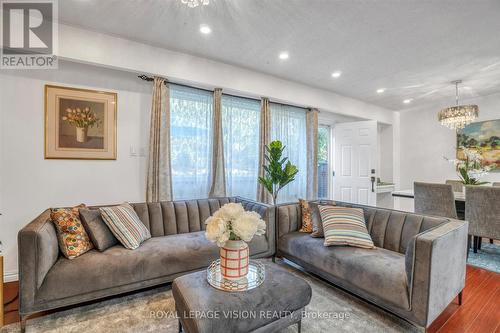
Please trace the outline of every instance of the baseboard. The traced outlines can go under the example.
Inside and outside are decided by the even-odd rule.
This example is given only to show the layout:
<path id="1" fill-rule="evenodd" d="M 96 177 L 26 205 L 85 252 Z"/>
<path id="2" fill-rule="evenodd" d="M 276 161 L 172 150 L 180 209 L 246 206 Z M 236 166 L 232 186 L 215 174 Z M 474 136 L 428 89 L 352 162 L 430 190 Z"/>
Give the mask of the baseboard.
<path id="1" fill-rule="evenodd" d="M 16 272 L 4 272 L 4 281 L 5 283 L 9 282 L 13 282 L 18 281 L 18 273 Z"/>

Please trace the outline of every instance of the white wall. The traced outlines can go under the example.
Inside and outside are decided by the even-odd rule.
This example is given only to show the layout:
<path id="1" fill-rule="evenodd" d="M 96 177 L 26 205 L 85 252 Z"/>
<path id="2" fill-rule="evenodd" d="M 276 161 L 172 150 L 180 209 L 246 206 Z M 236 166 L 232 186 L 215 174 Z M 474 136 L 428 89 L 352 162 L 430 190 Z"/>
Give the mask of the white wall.
<path id="1" fill-rule="evenodd" d="M 400 113 L 400 165 L 401 189 L 413 188 L 413 181 L 443 182 L 447 179 L 458 179 L 453 165 L 442 157 L 454 159 L 456 146 L 456 133 L 441 125 L 437 119 L 437 114 L 440 109 L 449 105 L 439 104 L 409 110 Z M 491 96 L 460 101 L 464 104 L 478 104 L 480 111 L 478 121 L 500 119 L 500 93 Z M 490 174 L 483 180 L 488 181 L 500 181 L 500 172 Z M 449 104 L 454 104 L 452 99 Z"/>
<path id="2" fill-rule="evenodd" d="M 0 124 L 1 128 L 0 139 L 1 164 L 0 168 L 0 213 L 0 239 L 4 245 L 6 279 L 14 279 L 17 272 L 17 231 L 48 207 L 74 205 L 82 203 L 89 204 L 117 203 L 125 201 L 145 201 L 145 179 L 146 157 L 129 157 L 130 146 L 146 147 L 148 140 L 148 130 L 151 96 L 151 85 L 138 79 L 132 74 L 80 64 L 61 62 L 59 70 L 3 71 L 0 75 Z M 48 83 L 114 91 L 118 93 L 117 132 L 118 140 L 116 161 L 69 160 L 44 160 L 44 86 Z"/>

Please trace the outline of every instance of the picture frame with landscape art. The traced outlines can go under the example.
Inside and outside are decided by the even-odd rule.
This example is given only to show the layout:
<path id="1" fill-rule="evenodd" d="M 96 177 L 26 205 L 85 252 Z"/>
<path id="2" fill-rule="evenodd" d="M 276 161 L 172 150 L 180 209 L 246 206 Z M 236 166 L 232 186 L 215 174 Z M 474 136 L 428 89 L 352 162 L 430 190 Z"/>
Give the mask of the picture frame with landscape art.
<path id="1" fill-rule="evenodd" d="M 117 93 L 52 85 L 45 85 L 45 159 L 99 159 L 116 160 L 117 105 Z"/>
<path id="2" fill-rule="evenodd" d="M 476 151 L 481 155 L 483 166 L 488 166 L 491 168 L 490 172 L 500 172 L 500 119 L 473 123 L 468 125 L 464 128 L 457 131 L 457 159 L 464 160 L 465 156 L 461 148 L 462 147 L 468 148 Z"/>

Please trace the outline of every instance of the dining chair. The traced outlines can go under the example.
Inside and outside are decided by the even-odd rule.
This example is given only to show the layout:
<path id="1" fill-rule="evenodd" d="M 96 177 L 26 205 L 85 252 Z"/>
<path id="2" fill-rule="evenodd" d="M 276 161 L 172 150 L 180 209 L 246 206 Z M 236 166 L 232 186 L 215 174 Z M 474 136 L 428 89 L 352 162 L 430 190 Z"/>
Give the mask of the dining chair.
<path id="1" fill-rule="evenodd" d="M 414 206 L 415 213 L 426 215 L 430 215 L 446 217 L 457 219 L 457 215 L 454 196 L 452 188 L 452 185 L 440 184 L 432 183 L 414 182 Z"/>
<path id="2" fill-rule="evenodd" d="M 446 179 L 445 184 L 453 186 L 452 187 L 453 192 L 463 192 L 463 185 L 462 181 L 458 180 L 447 180 Z"/>
<path id="3" fill-rule="evenodd" d="M 474 237 L 473 245 L 474 253 L 477 253 L 477 249 L 480 248 L 480 242 L 482 237 L 492 240 L 500 240 L 500 187 L 486 186 L 466 186 L 466 190 L 465 215 L 466 219 L 469 223 L 469 234 Z"/>

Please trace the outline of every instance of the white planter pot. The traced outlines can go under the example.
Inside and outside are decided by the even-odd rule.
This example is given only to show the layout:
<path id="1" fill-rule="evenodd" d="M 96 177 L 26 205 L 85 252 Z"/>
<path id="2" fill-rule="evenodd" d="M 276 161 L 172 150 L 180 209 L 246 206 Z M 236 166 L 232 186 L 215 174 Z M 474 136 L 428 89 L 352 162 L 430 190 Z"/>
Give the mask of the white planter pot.
<path id="1" fill-rule="evenodd" d="M 225 246 L 220 248 L 220 257 L 221 273 L 224 278 L 231 280 L 237 280 L 246 277 L 248 273 L 249 259 L 249 251 L 248 244 L 245 242 L 240 240 L 236 241 L 230 240 L 226 242 Z"/>

